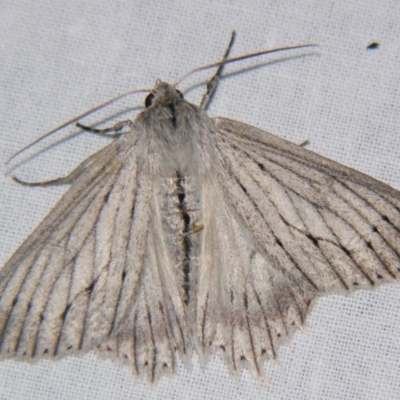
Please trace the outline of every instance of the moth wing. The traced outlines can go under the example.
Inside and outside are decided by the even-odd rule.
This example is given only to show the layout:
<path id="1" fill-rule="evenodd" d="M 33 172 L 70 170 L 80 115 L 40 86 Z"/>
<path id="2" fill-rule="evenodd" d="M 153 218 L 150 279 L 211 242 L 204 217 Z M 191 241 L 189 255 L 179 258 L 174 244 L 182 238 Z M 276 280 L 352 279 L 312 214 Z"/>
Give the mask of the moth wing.
<path id="1" fill-rule="evenodd" d="M 204 351 L 211 345 L 220 347 L 234 370 L 242 363 L 248 363 L 259 373 L 261 361 L 265 358 L 275 358 L 278 345 L 291 335 L 295 327 L 303 325 L 311 302 L 318 295 L 334 292 L 350 292 L 359 288 L 373 287 L 385 282 L 394 282 L 400 280 L 400 193 L 383 183 L 261 130 L 235 121 L 219 118 L 213 120 L 217 129 L 215 152 L 220 166 L 214 170 L 214 179 L 210 174 L 208 190 L 205 186 L 203 274 L 199 282 L 199 299 L 197 315 L 197 341 Z"/>
<path id="2" fill-rule="evenodd" d="M 131 364 L 137 374 L 148 374 L 150 379 L 155 379 L 157 374 L 174 370 L 176 349 L 183 355 L 188 351 L 188 333 L 181 299 L 167 259 L 163 258 L 166 252 L 163 246 L 163 234 L 156 202 L 154 184 L 139 161 L 139 155 L 146 150 L 134 134 L 128 134 L 99 152 L 39 226 L 20 247 L 0 272 L 0 358 L 14 358 L 27 361 L 47 357 L 51 358 L 86 352 L 96 348 L 101 352 Z"/>

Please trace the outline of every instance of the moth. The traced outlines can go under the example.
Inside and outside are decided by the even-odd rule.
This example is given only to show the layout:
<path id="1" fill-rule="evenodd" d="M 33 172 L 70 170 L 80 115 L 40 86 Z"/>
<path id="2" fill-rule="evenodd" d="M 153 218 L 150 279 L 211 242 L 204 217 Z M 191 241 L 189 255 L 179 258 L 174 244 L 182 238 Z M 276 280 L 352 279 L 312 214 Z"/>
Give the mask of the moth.
<path id="1" fill-rule="evenodd" d="M 70 188 L 39 226 L 25 241 L 0 271 L 0 358 L 27 361 L 59 358 L 95 350 L 131 366 L 135 375 L 146 376 L 152 381 L 175 371 L 178 359 L 188 361 L 195 350 L 203 360 L 212 352 L 219 352 L 233 372 L 247 367 L 261 376 L 263 363 L 276 358 L 279 346 L 304 324 L 312 304 L 318 297 L 331 293 L 347 293 L 398 281 L 400 277 L 400 192 L 372 178 L 264 131 L 234 120 L 208 117 L 205 110 L 215 90 L 224 64 L 242 58 L 228 59 L 231 44 L 221 62 L 212 65 L 218 67 L 200 107 L 187 102 L 176 86 L 158 80 L 146 98 L 145 109 L 132 121 L 124 121 L 113 127 L 99 130 L 79 124 L 80 128 L 101 133 L 125 131 L 120 137 L 85 161 L 67 177 L 49 183 L 73 182 Z"/>

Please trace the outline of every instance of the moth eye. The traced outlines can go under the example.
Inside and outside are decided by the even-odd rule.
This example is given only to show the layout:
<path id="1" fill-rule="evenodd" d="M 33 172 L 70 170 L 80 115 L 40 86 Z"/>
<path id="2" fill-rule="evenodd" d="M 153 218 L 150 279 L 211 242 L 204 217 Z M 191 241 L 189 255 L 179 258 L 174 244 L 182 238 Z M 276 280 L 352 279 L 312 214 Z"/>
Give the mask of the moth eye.
<path id="1" fill-rule="evenodd" d="M 146 97 L 145 102 L 145 106 L 146 108 L 150 107 L 153 103 L 154 97 L 155 97 L 153 93 L 151 93 Z"/>
<path id="2" fill-rule="evenodd" d="M 184 97 L 181 91 L 177 90 L 176 91 L 179 96 L 179 97 L 183 99 Z"/>

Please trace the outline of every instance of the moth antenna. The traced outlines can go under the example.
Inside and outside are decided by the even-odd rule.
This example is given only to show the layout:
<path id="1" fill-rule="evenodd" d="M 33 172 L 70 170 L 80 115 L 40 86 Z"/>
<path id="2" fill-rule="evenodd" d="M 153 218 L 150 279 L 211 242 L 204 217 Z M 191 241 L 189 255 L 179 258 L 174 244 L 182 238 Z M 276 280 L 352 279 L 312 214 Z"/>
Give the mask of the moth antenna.
<path id="1" fill-rule="evenodd" d="M 200 71 L 234 62 L 243 60 L 264 55 L 276 52 L 287 50 L 291 50 L 310 47 L 321 47 L 317 44 L 306 44 L 302 45 L 299 45 L 284 47 L 261 51 L 240 56 L 205 65 L 194 69 L 188 72 L 173 85 L 175 87 L 188 77 L 193 74 Z"/>
<path id="2" fill-rule="evenodd" d="M 24 147 L 12 155 L 5 163 L 5 165 L 8 165 L 10 161 L 29 148 L 60 130 L 70 125 L 100 109 L 103 108 L 120 99 L 136 93 L 147 93 L 151 91 L 148 89 L 141 89 L 137 90 L 132 90 L 121 94 L 98 105 L 71 119 L 63 123 L 57 127 L 51 130 Z"/>

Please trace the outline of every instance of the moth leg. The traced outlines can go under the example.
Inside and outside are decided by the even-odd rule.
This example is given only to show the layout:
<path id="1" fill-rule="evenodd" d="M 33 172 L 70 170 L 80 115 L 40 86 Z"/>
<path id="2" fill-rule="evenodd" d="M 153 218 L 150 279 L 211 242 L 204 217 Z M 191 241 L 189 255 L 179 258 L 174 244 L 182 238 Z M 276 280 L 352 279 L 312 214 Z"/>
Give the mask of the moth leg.
<path id="1" fill-rule="evenodd" d="M 113 133 L 107 135 L 105 136 L 112 137 L 118 137 L 120 136 L 124 133 L 120 131 L 126 127 L 131 128 L 132 128 L 133 124 L 133 122 L 129 120 L 123 120 L 125 121 L 121 121 L 110 127 L 100 129 L 86 126 L 78 122 L 76 125 L 78 127 L 89 132 L 104 135 L 110 132 L 112 132 Z"/>
<path id="2" fill-rule="evenodd" d="M 305 147 L 309 145 L 310 144 L 310 140 L 308 139 L 306 139 L 306 140 L 300 143 L 299 146 L 300 147 Z"/>
<path id="3" fill-rule="evenodd" d="M 207 88 L 206 92 L 203 97 L 199 108 L 206 110 L 212 99 L 214 95 L 218 85 L 220 76 L 221 76 L 225 64 L 221 64 L 215 74 L 207 84 Z M 228 57 L 233 46 L 236 34 L 233 30 L 229 44 L 222 60 L 225 61 Z"/>
<path id="4" fill-rule="evenodd" d="M 66 176 L 47 181 L 41 182 L 27 182 L 20 179 L 13 175 L 11 177 L 14 181 L 22 185 L 27 186 L 43 186 L 56 185 L 69 184 L 73 182 L 87 167 L 90 164 L 99 157 L 99 153 L 96 153 L 91 156 L 78 165 L 73 171 Z"/>

